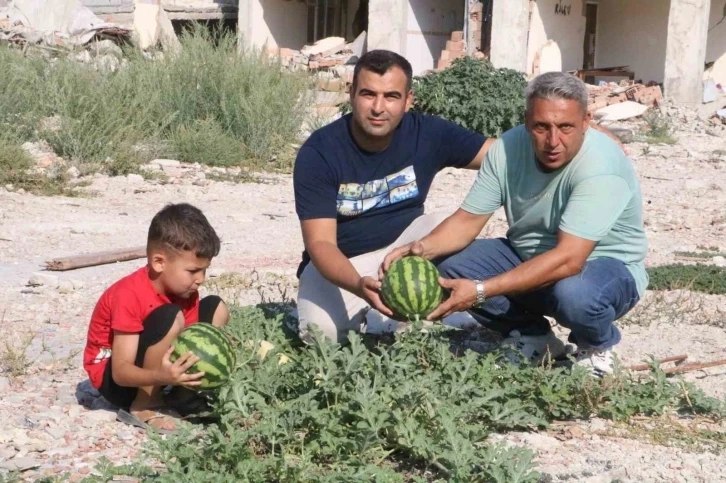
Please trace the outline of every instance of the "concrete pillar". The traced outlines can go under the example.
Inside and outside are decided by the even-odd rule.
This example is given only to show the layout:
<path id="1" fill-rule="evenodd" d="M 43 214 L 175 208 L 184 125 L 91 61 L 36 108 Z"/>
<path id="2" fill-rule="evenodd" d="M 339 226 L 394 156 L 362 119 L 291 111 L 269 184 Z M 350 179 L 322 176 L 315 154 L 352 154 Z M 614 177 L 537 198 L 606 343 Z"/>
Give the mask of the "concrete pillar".
<path id="1" fill-rule="evenodd" d="M 367 35 L 367 50 L 383 49 L 390 50 L 405 56 L 406 52 L 407 20 L 408 3 L 407 0 L 370 0 L 369 6 L 368 22 L 369 28 Z"/>
<path id="2" fill-rule="evenodd" d="M 251 46 L 252 32 L 251 11 L 252 13 L 252 0 L 239 0 L 238 11 L 238 26 L 237 30 L 238 38 L 238 51 L 241 53 L 243 49 L 249 48 Z"/>
<path id="3" fill-rule="evenodd" d="M 711 0 L 671 0 L 669 17 L 664 80 L 664 94 L 676 102 L 688 104 L 698 104 L 702 102 L 703 90 L 703 75 L 707 44 L 708 26 L 711 4 Z"/>
<path id="4" fill-rule="evenodd" d="M 134 30 L 138 45 L 142 49 L 146 49 L 157 44 L 161 31 L 159 21 L 159 17 L 161 9 L 160 0 L 135 0 L 134 4 Z"/>
<path id="5" fill-rule="evenodd" d="M 493 65 L 498 68 L 510 68 L 522 72 L 526 72 L 527 56 L 527 43 L 529 27 L 530 9 L 530 0 L 494 0 L 492 12 L 491 52 L 490 59 Z"/>

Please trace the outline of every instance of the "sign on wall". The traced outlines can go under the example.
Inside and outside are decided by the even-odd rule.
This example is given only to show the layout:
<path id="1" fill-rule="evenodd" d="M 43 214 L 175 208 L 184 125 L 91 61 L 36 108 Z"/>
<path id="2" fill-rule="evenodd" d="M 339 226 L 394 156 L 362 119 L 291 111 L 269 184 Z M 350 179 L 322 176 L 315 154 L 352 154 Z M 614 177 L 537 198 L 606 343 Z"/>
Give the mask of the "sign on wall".
<path id="1" fill-rule="evenodd" d="M 555 5 L 555 14 L 558 15 L 569 16 L 571 12 L 572 6 L 573 5 L 569 4 L 564 5 L 562 1 L 563 0 L 561 0 L 556 4 Z"/>

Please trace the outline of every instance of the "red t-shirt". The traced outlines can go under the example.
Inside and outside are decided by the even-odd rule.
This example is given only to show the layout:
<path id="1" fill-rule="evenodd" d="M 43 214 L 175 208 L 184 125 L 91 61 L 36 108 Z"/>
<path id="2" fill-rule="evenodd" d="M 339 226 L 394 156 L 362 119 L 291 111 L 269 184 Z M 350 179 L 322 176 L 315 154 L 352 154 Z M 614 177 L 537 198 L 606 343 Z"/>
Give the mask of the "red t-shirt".
<path id="1" fill-rule="evenodd" d="M 113 339 L 113 330 L 135 333 L 143 332 L 143 322 L 152 311 L 165 304 L 174 303 L 181 307 L 185 318 L 186 326 L 198 321 L 199 313 L 199 298 L 198 293 L 187 299 L 172 298 L 158 292 L 152 283 L 148 273 L 148 266 L 144 266 L 114 283 L 102 294 L 93 311 L 89 325 L 83 363 L 85 369 L 93 386 L 98 389 L 102 382 L 105 368 L 110 357 Z"/>

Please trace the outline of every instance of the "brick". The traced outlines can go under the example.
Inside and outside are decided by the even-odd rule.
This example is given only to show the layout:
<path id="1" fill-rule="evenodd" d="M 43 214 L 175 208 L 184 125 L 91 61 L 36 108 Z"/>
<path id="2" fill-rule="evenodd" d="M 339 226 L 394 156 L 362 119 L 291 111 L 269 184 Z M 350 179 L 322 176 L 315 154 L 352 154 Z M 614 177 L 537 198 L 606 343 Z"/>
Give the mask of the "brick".
<path id="1" fill-rule="evenodd" d="M 456 42 L 462 42 L 464 39 L 464 35 L 463 31 L 453 31 L 451 35 L 451 41 Z"/>
<path id="2" fill-rule="evenodd" d="M 466 52 L 464 51 L 449 51 L 449 56 L 451 60 L 457 59 L 462 57 L 466 57 Z"/>
<path id="3" fill-rule="evenodd" d="M 654 107 L 664 100 L 660 87 L 656 85 L 651 87 L 637 86 L 626 91 L 626 99 L 649 106 Z"/>
<path id="4" fill-rule="evenodd" d="M 280 56 L 284 59 L 292 59 L 294 56 L 296 51 L 292 49 L 288 48 L 282 48 L 279 50 Z"/>
<path id="5" fill-rule="evenodd" d="M 441 53 L 440 59 L 447 60 L 451 60 L 450 53 L 449 51 L 445 50 L 444 49 Z"/>
<path id="6" fill-rule="evenodd" d="M 451 63 L 451 61 L 450 60 L 446 60 L 442 58 L 440 58 L 437 64 L 437 68 L 438 70 L 442 70 L 447 68 L 450 67 Z"/>
<path id="7" fill-rule="evenodd" d="M 446 50 L 451 51 L 465 51 L 465 47 L 466 47 L 465 43 L 462 41 L 455 42 L 453 41 L 447 41 L 446 46 Z"/>

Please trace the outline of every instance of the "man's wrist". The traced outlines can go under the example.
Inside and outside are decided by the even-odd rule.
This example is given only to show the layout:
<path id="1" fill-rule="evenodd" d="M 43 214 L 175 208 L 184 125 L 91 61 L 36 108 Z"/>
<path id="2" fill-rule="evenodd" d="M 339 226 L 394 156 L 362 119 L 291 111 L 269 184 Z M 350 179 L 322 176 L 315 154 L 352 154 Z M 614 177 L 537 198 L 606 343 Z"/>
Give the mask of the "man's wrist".
<path id="1" fill-rule="evenodd" d="M 473 305 L 475 307 L 480 307 L 485 303 L 486 299 L 486 294 L 483 280 L 474 280 L 475 285 L 476 289 L 476 299 Z"/>

